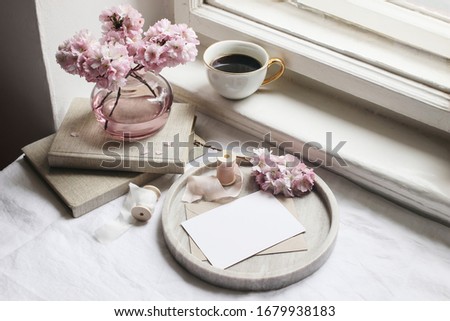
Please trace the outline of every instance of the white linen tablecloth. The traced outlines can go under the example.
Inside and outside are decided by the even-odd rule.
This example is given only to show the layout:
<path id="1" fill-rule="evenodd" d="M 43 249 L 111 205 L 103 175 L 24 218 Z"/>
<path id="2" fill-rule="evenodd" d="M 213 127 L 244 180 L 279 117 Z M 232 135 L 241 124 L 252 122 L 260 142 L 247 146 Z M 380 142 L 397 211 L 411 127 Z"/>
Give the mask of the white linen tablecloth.
<path id="1" fill-rule="evenodd" d="M 334 192 L 340 208 L 340 227 L 335 248 L 329 259 L 316 273 L 293 285 L 279 290 L 266 292 L 239 292 L 220 288 L 201 281 L 182 268 L 172 257 L 165 246 L 161 225 L 161 210 L 166 191 L 178 176 L 166 175 L 152 182 L 164 192 L 154 216 L 146 225 L 134 227 L 114 242 L 104 245 L 94 239 L 94 231 L 107 222 L 116 218 L 125 196 L 119 198 L 77 219 L 73 219 L 54 193 L 22 157 L 0 172 L 0 300 L 7 300 L 450 300 L 450 229 L 399 206 L 352 183 L 326 170 L 316 170 Z M 223 142 L 250 139 L 245 134 L 203 116 L 197 122 L 197 133 L 204 138 Z"/>

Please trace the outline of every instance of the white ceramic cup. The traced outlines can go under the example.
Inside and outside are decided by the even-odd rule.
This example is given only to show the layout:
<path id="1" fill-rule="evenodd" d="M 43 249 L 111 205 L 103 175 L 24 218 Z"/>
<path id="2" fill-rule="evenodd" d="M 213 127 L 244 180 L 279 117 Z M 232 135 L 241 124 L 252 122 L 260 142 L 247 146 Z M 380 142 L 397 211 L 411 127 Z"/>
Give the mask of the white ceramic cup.
<path id="1" fill-rule="evenodd" d="M 233 99 L 242 99 L 247 97 L 254 93 L 261 86 L 269 83 L 277 79 L 283 74 L 285 67 L 283 61 L 278 58 L 270 58 L 266 50 L 260 46 L 250 42 L 235 40 L 225 40 L 213 44 L 207 48 L 203 55 L 203 59 L 207 69 L 207 76 L 212 87 L 221 95 L 226 98 Z M 239 54 L 249 56 L 255 59 L 261 64 L 260 68 L 253 71 L 245 72 L 230 72 L 217 69 L 213 67 L 213 62 L 219 58 L 235 54 Z M 280 68 L 276 73 L 269 77 L 266 77 L 268 68 L 274 64 L 278 64 Z"/>

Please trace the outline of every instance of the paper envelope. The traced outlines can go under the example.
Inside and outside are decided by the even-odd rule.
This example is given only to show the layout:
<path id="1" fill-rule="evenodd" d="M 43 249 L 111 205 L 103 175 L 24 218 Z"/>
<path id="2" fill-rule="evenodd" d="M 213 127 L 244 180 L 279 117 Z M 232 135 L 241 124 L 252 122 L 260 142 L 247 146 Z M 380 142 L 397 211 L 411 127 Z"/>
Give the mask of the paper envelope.
<path id="1" fill-rule="evenodd" d="M 301 233 L 262 251 L 255 255 L 262 255 L 280 253 L 299 251 L 303 251 L 307 250 L 307 246 L 305 238 L 305 233 Z M 198 203 L 186 203 L 185 208 L 186 218 L 189 219 L 215 208 L 223 204 L 212 202 L 202 202 Z M 294 202 L 292 198 L 276 197 L 296 219 L 297 218 L 295 206 Z M 206 261 L 207 259 L 200 249 L 191 238 L 189 238 L 191 253 L 200 260 Z"/>

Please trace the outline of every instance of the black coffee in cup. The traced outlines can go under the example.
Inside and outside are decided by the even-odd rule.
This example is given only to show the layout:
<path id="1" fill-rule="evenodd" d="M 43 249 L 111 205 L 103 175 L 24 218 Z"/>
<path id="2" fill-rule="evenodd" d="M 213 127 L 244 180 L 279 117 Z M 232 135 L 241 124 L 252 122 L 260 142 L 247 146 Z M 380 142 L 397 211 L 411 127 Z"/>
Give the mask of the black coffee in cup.
<path id="1" fill-rule="evenodd" d="M 216 69 L 226 72 L 235 73 L 242 73 L 251 72 L 260 69 L 263 65 L 256 59 L 247 55 L 241 54 L 231 54 L 229 55 L 223 56 L 216 59 L 211 63 L 211 66 Z"/>

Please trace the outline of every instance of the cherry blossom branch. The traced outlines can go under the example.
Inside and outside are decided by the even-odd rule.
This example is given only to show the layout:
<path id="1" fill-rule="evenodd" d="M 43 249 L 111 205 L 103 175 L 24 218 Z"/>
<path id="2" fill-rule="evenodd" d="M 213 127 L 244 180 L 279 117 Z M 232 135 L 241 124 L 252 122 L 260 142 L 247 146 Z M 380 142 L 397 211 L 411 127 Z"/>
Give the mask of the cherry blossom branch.
<path id="1" fill-rule="evenodd" d="M 94 108 L 97 109 L 103 106 L 104 103 L 107 98 L 112 92 L 113 91 L 108 91 L 108 93 L 103 98 L 100 103 L 97 107 Z"/>
<path id="2" fill-rule="evenodd" d="M 121 92 L 121 88 L 120 86 L 117 92 L 117 96 L 113 107 L 110 112 L 108 117 L 111 117 L 114 111 L 118 104 L 119 98 L 120 100 Z M 108 125 L 108 120 L 105 121 L 104 129 L 106 130 Z"/>
<path id="3" fill-rule="evenodd" d="M 132 72 L 131 71 L 130 76 L 136 79 L 146 86 L 152 93 L 155 96 L 153 97 L 157 97 L 157 95 L 153 89 L 150 86 L 141 76 L 134 72 Z"/>
<path id="4" fill-rule="evenodd" d="M 117 94 L 117 96 L 113 107 L 109 115 L 109 117 L 111 117 L 114 111 L 118 104 L 119 98 L 120 100 L 121 92 L 121 87 L 119 87 Z"/>

